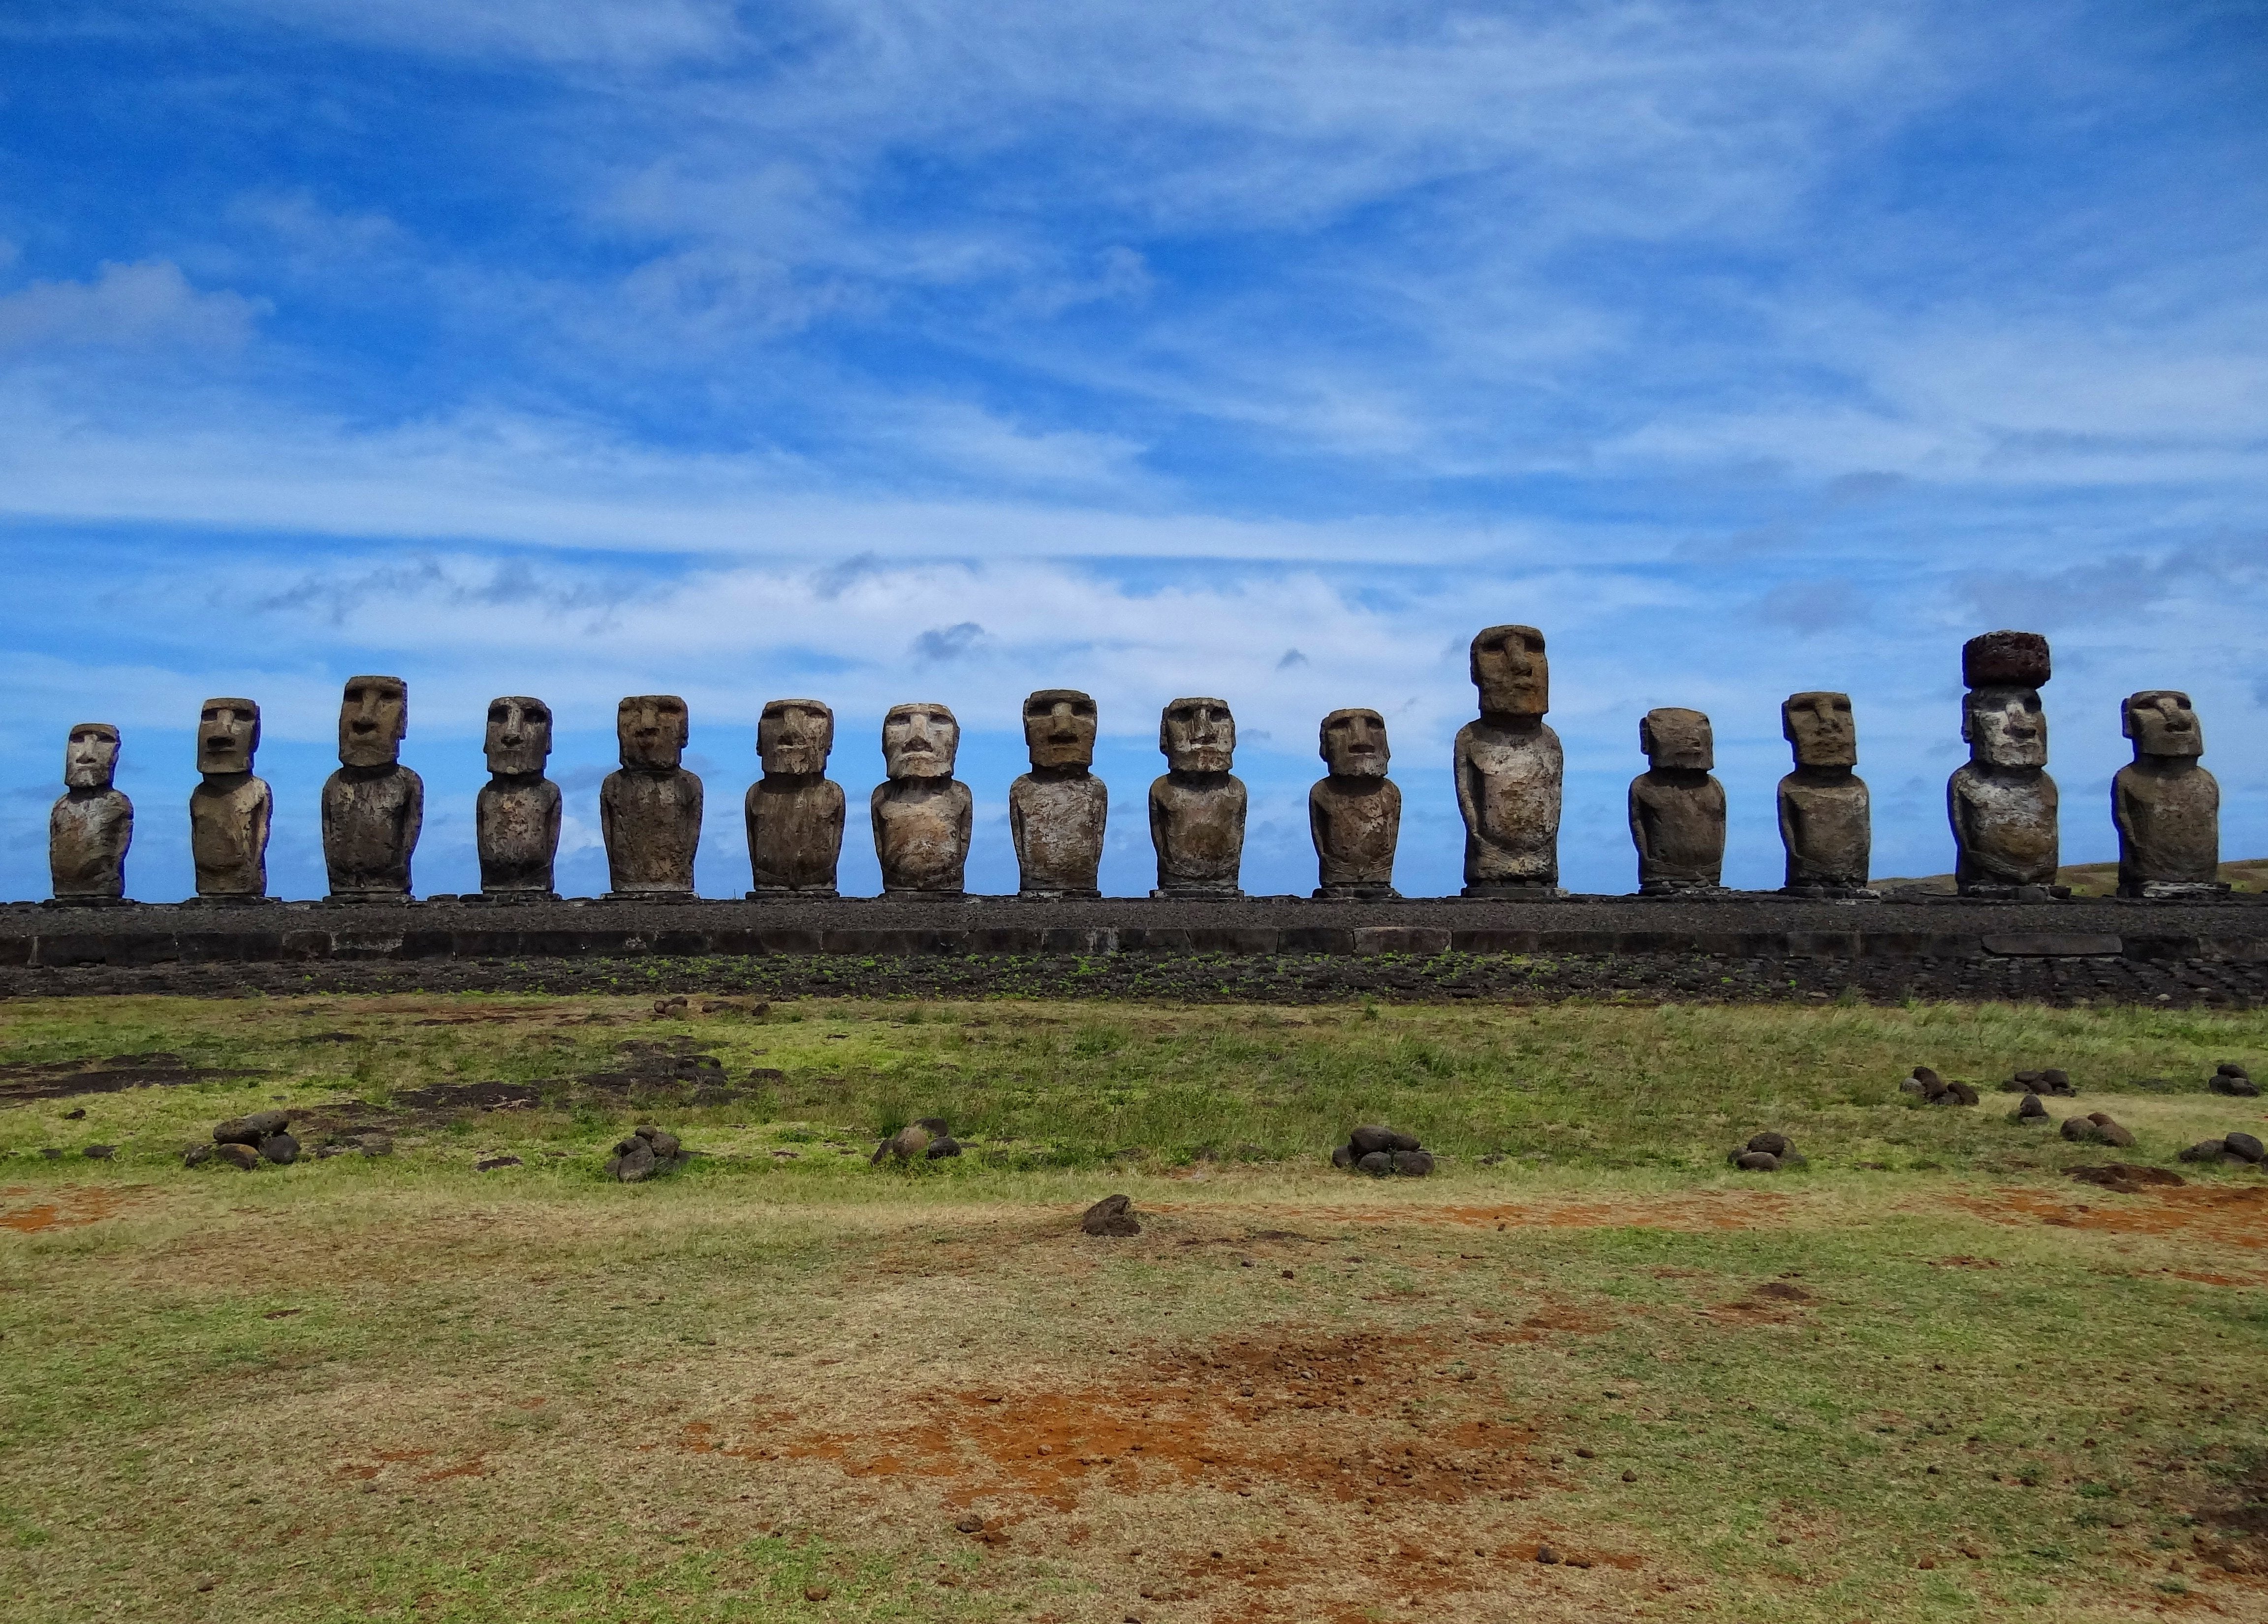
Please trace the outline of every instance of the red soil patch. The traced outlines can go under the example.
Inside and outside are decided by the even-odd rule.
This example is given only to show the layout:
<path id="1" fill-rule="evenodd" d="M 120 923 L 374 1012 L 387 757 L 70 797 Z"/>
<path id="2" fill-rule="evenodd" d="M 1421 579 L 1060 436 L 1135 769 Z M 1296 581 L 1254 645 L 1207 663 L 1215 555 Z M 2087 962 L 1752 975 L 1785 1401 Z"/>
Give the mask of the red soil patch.
<path id="1" fill-rule="evenodd" d="M 1778 1225 L 1795 1202 L 1788 1196 L 1762 1190 L 1610 1201 L 1577 1201 L 1414 1209 L 1386 1212 L 1334 1213 L 1344 1221 L 1381 1223 L 1437 1222 L 1495 1227 L 1623 1227 L 1690 1231 L 1736 1231 Z"/>
<path id="2" fill-rule="evenodd" d="M 99 1187 L 70 1187 L 50 1193 L 52 1201 L 0 1211 L 0 1227 L 27 1234 L 97 1223 L 116 1215 L 140 1187 L 123 1188 Z M 30 1194 L 26 1187 L 14 1187 L 0 1191 L 0 1199 Z"/>
<path id="3" fill-rule="evenodd" d="M 2202 1235 L 2219 1244 L 2255 1250 L 2268 1249 L 2268 1187 L 2230 1189 L 2203 1186 L 2157 1190 L 2109 1204 L 2071 1201 L 2035 1190 L 2010 1187 L 1984 1194 L 1951 1196 L 1952 1204 L 1993 1222 L 2009 1224 L 2034 1223 L 2054 1227 L 2161 1236 Z"/>

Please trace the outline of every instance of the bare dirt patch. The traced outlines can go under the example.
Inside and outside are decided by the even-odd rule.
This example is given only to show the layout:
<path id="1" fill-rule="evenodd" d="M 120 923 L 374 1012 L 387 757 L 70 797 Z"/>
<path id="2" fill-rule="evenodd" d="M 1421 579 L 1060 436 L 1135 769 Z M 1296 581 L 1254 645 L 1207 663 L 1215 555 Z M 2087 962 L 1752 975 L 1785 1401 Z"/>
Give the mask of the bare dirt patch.
<path id="1" fill-rule="evenodd" d="M 37 1202 L 0 1210 L 0 1227 L 26 1235 L 94 1224 L 115 1216 L 144 1187 L 66 1187 L 38 1192 L 46 1199 Z M 11 1187 L 0 1190 L 0 1201 L 33 1194 L 27 1187 Z"/>
<path id="2" fill-rule="evenodd" d="M 2257 1250 L 2268 1249 L 2268 1187 L 2236 1188 L 2190 1187 L 2139 1192 L 2114 1204 L 2074 1201 L 2032 1189 L 2005 1187 L 1987 1193 L 1949 1196 L 1950 1204 L 1995 1223 L 2014 1225 L 2034 1224 L 2052 1227 L 2157 1236 L 2206 1236 L 2216 1243 Z"/>
<path id="3" fill-rule="evenodd" d="M 261 1070 L 193 1067 L 180 1055 L 165 1051 L 143 1054 L 0 1065 L 0 1106 L 65 1098 L 77 1095 L 116 1092 L 142 1086 L 180 1086 L 204 1081 L 236 1079 L 267 1075 Z"/>

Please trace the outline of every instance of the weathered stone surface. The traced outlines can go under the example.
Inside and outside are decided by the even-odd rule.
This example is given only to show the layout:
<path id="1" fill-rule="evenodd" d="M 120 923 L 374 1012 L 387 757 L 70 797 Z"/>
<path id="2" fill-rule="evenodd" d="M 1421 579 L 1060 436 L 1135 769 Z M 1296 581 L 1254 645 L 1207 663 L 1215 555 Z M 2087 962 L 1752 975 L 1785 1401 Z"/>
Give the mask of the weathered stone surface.
<path id="1" fill-rule="evenodd" d="M 1970 748 L 1970 761 L 1955 772 L 1947 784 L 1948 816 L 1956 845 L 1955 880 L 1962 894 L 1979 897 L 2014 896 L 2022 887 L 2053 887 L 2059 860 L 2058 786 L 2044 770 L 2048 757 L 2047 726 L 2037 688 L 2049 669 L 2046 642 L 2036 634 L 1999 631 L 1970 640 L 1963 653 L 1965 694 L 1962 735 Z M 2037 676 L 2038 682 L 2021 683 L 2005 679 L 2011 672 Z"/>
<path id="2" fill-rule="evenodd" d="M 198 768 L 202 777 L 189 800 L 191 848 L 198 898 L 214 901 L 254 901 L 265 898 L 267 886 L 265 863 L 272 812 L 272 795 L 267 783 L 253 775 L 252 768 L 261 736 L 260 706 L 249 699 L 222 697 L 203 702 L 198 730 Z"/>
<path id="3" fill-rule="evenodd" d="M 548 705 L 531 696 L 515 695 L 492 699 L 487 715 L 485 754 L 491 778 L 476 797 L 476 843 L 482 893 L 497 897 L 547 897 L 554 893 L 554 871 L 562 820 L 562 792 L 544 774 L 553 741 L 553 717 Z"/>
<path id="4" fill-rule="evenodd" d="M 1549 671 L 1543 635 L 1532 626 L 1508 625 L 1488 628 L 1474 637 L 1468 668 L 1479 694 L 1480 716 L 1460 730 L 1454 746 L 1453 764 L 1459 805 L 1466 829 L 1463 893 L 1467 896 L 1557 894 L 1558 875 L 1557 846 L 1562 805 L 1564 759 L 1559 739 L 1543 719 L 1549 708 Z"/>
<path id="5" fill-rule="evenodd" d="M 1353 1165 L 1357 1171 L 1376 1177 L 1387 1177 L 1394 1172 L 1394 1153 L 1388 1150 L 1374 1150 L 1358 1157 Z"/>
<path id="6" fill-rule="evenodd" d="M 1170 702 L 1160 715 L 1160 750 L 1167 757 L 1168 772 L 1152 782 L 1148 795 L 1149 820 L 1158 865 L 1157 897 L 1233 899 L 1241 895 L 1239 883 L 1247 808 L 1247 788 L 1232 773 L 1236 727 L 1227 702 L 1210 697 L 1185 697 Z"/>
<path id="7" fill-rule="evenodd" d="M 1867 785 L 1853 771 L 1857 760 L 1855 722 L 1847 694 L 1811 690 L 1789 695 L 1782 706 L 1783 732 L 1793 749 L 1794 768 L 1778 785 L 1778 825 L 1786 856 L 1785 887 L 1797 893 L 1850 894 L 1865 891 L 1869 875 L 1871 850 L 1870 795 Z"/>
<path id="8" fill-rule="evenodd" d="M 881 741 L 887 778 L 872 792 L 869 811 L 886 894 L 959 894 L 965 889 L 965 870 L 971 834 L 974 800 L 968 787 L 954 777 L 960 730 L 953 711 L 940 703 L 909 703 L 893 707 L 885 716 Z"/>
<path id="9" fill-rule="evenodd" d="M 213 1130 L 213 1139 L 217 1143 L 237 1143 L 256 1146 L 264 1139 L 284 1131 L 290 1121 L 287 1112 L 274 1110 L 264 1110 L 220 1122 Z"/>
<path id="10" fill-rule="evenodd" d="M 781 699 L 766 702 L 760 716 L 756 741 L 763 775 L 747 791 L 743 804 L 752 872 L 750 898 L 832 896 L 837 894 L 837 877 L 847 800 L 840 785 L 824 777 L 836 734 L 832 708 L 815 699 Z"/>
<path id="11" fill-rule="evenodd" d="M 1743 1150 L 1735 1153 L 1732 1164 L 1741 1171 L 1761 1172 L 1777 1172 L 1780 1165 L 1779 1159 L 1770 1152 L 1756 1150 Z"/>
<path id="12" fill-rule="evenodd" d="M 2173 690 L 2149 690 L 2131 694 L 2122 705 L 2122 731 L 2133 743 L 2134 759 L 2114 775 L 2111 797 L 2113 819 L 2119 838 L 2119 894 L 2148 899 L 2185 899 L 2223 896 L 2231 888 L 2218 880 L 2220 791 L 2216 778 L 2199 763 L 2204 749 L 2201 724 L 2186 694 Z"/>
<path id="13" fill-rule="evenodd" d="M 2019 1121 L 2045 1123 L 2050 1117 L 2043 1101 L 2037 1094 L 2027 1092 L 2020 1104 L 2016 1114 Z"/>
<path id="14" fill-rule="evenodd" d="M 1114 1194 L 1101 1199 L 1085 1212 L 1081 1220 L 1081 1231 L 1091 1237 L 1129 1238 L 1140 1233 L 1140 1224 L 1130 1209 L 1130 1198 L 1123 1194 Z"/>
<path id="15" fill-rule="evenodd" d="M 2268 1149 L 2259 1138 L 2249 1133 L 2236 1131 L 2225 1135 L 2223 1143 L 2228 1150 L 2252 1164 L 2260 1164 L 2268 1157 Z"/>
<path id="16" fill-rule="evenodd" d="M 1633 779 L 1628 791 L 1628 819 L 1637 853 L 1640 892 L 1648 895 L 1719 891 L 1726 839 L 1726 797 L 1721 784 L 1712 776 L 1713 743 L 1709 718 L 1699 711 L 1674 707 L 1652 709 L 1639 723 L 1639 742 L 1651 764 L 1648 771 Z"/>
<path id="17" fill-rule="evenodd" d="M 1775 1131 L 1766 1131 L 1752 1135 L 1744 1147 L 1748 1150 L 1770 1154 L 1777 1157 L 1786 1156 L 1792 1149 L 1792 1143 L 1786 1136 Z"/>
<path id="18" fill-rule="evenodd" d="M 114 788 L 114 772 L 121 740 L 118 728 L 107 723 L 81 723 L 70 728 L 65 749 L 65 794 L 52 805 L 49 823 L 49 856 L 53 894 L 59 901 L 109 902 L 123 899 L 123 863 L 133 836 L 133 812 L 130 799 Z"/>
<path id="19" fill-rule="evenodd" d="M 1329 775 L 1312 786 L 1308 800 L 1311 835 L 1318 858 L 1318 899 L 1377 900 L 1398 896 L 1392 885 L 1402 806 L 1401 789 L 1387 776 L 1390 758 L 1386 724 L 1375 709 L 1345 709 L 1330 712 L 1319 725 L 1319 751 Z"/>
<path id="20" fill-rule="evenodd" d="M 881 1142 L 870 1160 L 870 1165 L 879 1165 L 887 1160 L 904 1162 L 924 1157 L 932 1142 L 932 1135 L 925 1126 L 917 1122 L 909 1124 Z"/>
<path id="21" fill-rule="evenodd" d="M 300 1150 L 299 1141 L 287 1131 L 278 1131 L 261 1139 L 257 1146 L 261 1156 L 271 1163 L 288 1165 L 297 1161 Z"/>
<path id="22" fill-rule="evenodd" d="M 407 685 L 398 677 L 361 674 L 350 679 L 344 687 L 339 724 L 339 769 L 326 781 L 321 796 L 321 834 L 332 901 L 401 900 L 411 893 L 411 857 L 422 828 L 423 788 L 419 775 L 399 763 L 398 753 L 408 720 Z"/>
<path id="23" fill-rule="evenodd" d="M 260 1160 L 259 1153 L 253 1146 L 234 1142 L 217 1144 L 214 1149 L 212 1159 L 245 1172 L 251 1172 L 258 1166 Z"/>
<path id="24" fill-rule="evenodd" d="M 681 766 L 690 723 L 685 701 L 673 694 L 624 697 L 617 707 L 618 769 L 601 783 L 600 800 L 601 833 L 608 860 L 610 896 L 646 900 L 694 895 L 694 866 L 701 830 L 704 791 L 700 778 Z"/>
<path id="25" fill-rule="evenodd" d="M 1098 725 L 1096 702 L 1084 692 L 1061 689 L 1035 691 L 1024 702 L 1023 723 L 1032 768 L 1012 783 L 1009 798 L 1011 834 L 1020 868 L 1020 895 L 1096 897 L 1108 810 L 1107 787 L 1091 770 Z"/>
<path id="26" fill-rule="evenodd" d="M 1395 1151 L 1392 1156 L 1393 1171 L 1395 1174 L 1405 1176 L 1426 1176 L 1435 1170 L 1435 1161 L 1431 1153 L 1421 1150 L 1408 1150 Z"/>

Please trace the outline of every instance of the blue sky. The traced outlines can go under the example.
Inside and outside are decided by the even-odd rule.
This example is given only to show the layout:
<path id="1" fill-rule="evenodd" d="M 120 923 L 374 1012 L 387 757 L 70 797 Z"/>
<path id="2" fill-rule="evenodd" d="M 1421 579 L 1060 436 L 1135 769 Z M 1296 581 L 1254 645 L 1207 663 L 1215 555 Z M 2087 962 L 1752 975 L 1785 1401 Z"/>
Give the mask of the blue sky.
<path id="1" fill-rule="evenodd" d="M 1402 888 L 1454 890 L 1459 855 L 1447 743 L 1473 708 L 1462 651 L 1479 626 L 1519 620 L 1546 629 L 1570 773 L 1562 866 L 1584 889 L 1632 887 L 1622 801 L 1645 709 L 1682 703 L 1711 712 L 1731 806 L 1730 884 L 1778 884 L 1778 700 L 1815 687 L 1853 694 L 1883 875 L 1949 868 L 1941 783 L 1958 761 L 1958 645 L 1995 626 L 2048 632 L 2059 673 L 2046 693 L 2068 862 L 2109 858 L 2119 696 L 2151 686 L 2194 694 L 2225 795 L 2224 854 L 2268 853 L 2268 22 L 2258 4 L 726 4 L 726 0 L 25 0 L 0 10 L 0 896 L 45 895 L 44 825 L 71 722 L 116 721 L 139 825 L 129 888 L 161 901 L 189 891 L 185 821 L 198 700 L 243 693 L 264 703 L 279 893 L 321 892 L 314 812 L 345 675 L 382 670 L 411 684 L 409 761 L 429 784 L 420 891 L 469 890 L 482 709 L 493 694 L 536 693 L 560 714 L 565 889 L 601 888 L 594 801 L 622 694 L 684 694 L 710 799 L 701 886 L 733 895 L 747 883 L 739 813 L 762 701 L 809 693 L 836 706 L 849 890 L 877 885 L 861 812 L 889 703 L 951 703 L 980 808 L 971 885 L 1013 889 L 1004 807 L 1025 691 L 1080 686 L 1101 700 L 1114 809 L 1105 889 L 1145 890 L 1157 709 L 1181 693 L 1228 698 L 1253 797 L 1247 887 L 1304 893 L 1314 881 L 1303 811 L 1320 716 L 1350 703 L 1384 710 L 1406 799 Z"/>

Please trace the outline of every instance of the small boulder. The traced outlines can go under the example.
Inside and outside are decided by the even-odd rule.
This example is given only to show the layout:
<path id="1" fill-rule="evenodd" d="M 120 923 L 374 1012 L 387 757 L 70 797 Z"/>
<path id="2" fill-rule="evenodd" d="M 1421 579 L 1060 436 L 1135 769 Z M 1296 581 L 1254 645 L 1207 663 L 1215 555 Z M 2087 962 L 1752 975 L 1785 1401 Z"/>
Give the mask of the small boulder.
<path id="1" fill-rule="evenodd" d="M 2261 1140 L 2251 1134 L 2242 1132 L 2232 1132 L 2226 1135 L 2223 1143 L 2228 1151 L 2240 1157 L 2249 1163 L 2258 1165 L 2268 1159 L 2268 1147 L 2264 1147 Z"/>
<path id="2" fill-rule="evenodd" d="M 82 1154 L 86 1157 L 93 1159 L 110 1159 L 114 1157 L 117 1148 L 114 1145 L 101 1144 L 88 1144 L 83 1150 Z"/>
<path id="3" fill-rule="evenodd" d="M 255 1148 L 266 1138 L 283 1132 L 289 1125 L 288 1113 L 274 1110 L 264 1110 L 221 1122 L 212 1130 L 215 1143 L 234 1143 Z"/>
<path id="4" fill-rule="evenodd" d="M 2095 1126 L 2096 1137 L 2099 1142 L 2117 1148 L 2132 1149 L 2136 1143 L 2132 1133 L 2103 1112 L 2089 1113 L 2088 1119 Z"/>
<path id="5" fill-rule="evenodd" d="M 2219 1165 L 2237 1165 L 2242 1163 L 2243 1158 L 2228 1150 L 2224 1139 L 2213 1139 L 2196 1143 L 2179 1152 L 2177 1159 L 2188 1163 Z"/>
<path id="6" fill-rule="evenodd" d="M 929 1130 L 917 1123 L 911 1123 L 881 1142 L 870 1161 L 870 1165 L 879 1165 L 887 1160 L 907 1162 L 924 1157 L 932 1137 Z"/>
<path id="7" fill-rule="evenodd" d="M 1742 1171 L 1771 1172 L 1778 1171 L 1780 1165 L 1779 1158 L 1770 1152 L 1754 1150 L 1746 1150 L 1735 1153 L 1732 1165 Z"/>
<path id="8" fill-rule="evenodd" d="M 1389 1153 L 1398 1147 L 1396 1142 L 1401 1136 L 1395 1131 L 1382 1126 L 1371 1125 L 1356 1128 L 1350 1135 L 1349 1144 L 1358 1159 L 1373 1152 L 1385 1151 Z"/>
<path id="9" fill-rule="evenodd" d="M 1349 1143 L 1335 1146 L 1331 1153 L 1331 1163 L 1335 1168 L 1342 1170 L 1351 1168 L 1356 1159 L 1356 1153 Z"/>
<path id="10" fill-rule="evenodd" d="M 1392 1154 L 1392 1167 L 1395 1173 L 1406 1176 L 1426 1176 L 1435 1170 L 1435 1162 L 1432 1154 L 1420 1149 L 1397 1150 Z"/>
<path id="11" fill-rule="evenodd" d="M 2045 1105 L 2037 1094 L 2027 1092 L 2023 1098 L 2015 1113 L 2015 1120 L 2025 1125 L 2044 1125 L 2051 1120 Z"/>
<path id="12" fill-rule="evenodd" d="M 2075 1143 L 2094 1143 L 2097 1141 L 2096 1126 L 2089 1117 L 2075 1116 L 2064 1121 L 2059 1130 L 2062 1138 Z"/>
<path id="13" fill-rule="evenodd" d="M 1745 1145 L 1746 1150 L 1764 1153 L 1777 1158 L 1783 1157 L 1792 1147 L 1792 1142 L 1784 1135 L 1771 1131 L 1764 1131 L 1751 1136 Z"/>
<path id="14" fill-rule="evenodd" d="M 1909 1084 L 1917 1085 L 1909 1091 L 1926 1093 L 1933 1086 L 1941 1084 L 1942 1079 L 1933 1068 L 1924 1065 L 1917 1065 L 1913 1069 L 1906 1084 L 1901 1084 L 1902 1089 Z"/>
<path id="15" fill-rule="evenodd" d="M 2038 1075 L 2041 1086 L 2040 1091 L 2058 1097 L 2075 1097 L 2077 1091 L 2066 1071 L 2054 1067 L 2042 1070 Z"/>
<path id="16" fill-rule="evenodd" d="M 195 1167 L 212 1158 L 215 1153 L 215 1146 L 209 1143 L 194 1146 L 188 1150 L 183 1157 L 183 1165 L 187 1167 Z"/>
<path id="17" fill-rule="evenodd" d="M 925 1152 L 926 1158 L 932 1160 L 961 1156 L 963 1150 L 962 1144 L 950 1135 L 940 1132 L 930 1143 Z"/>
<path id="18" fill-rule="evenodd" d="M 620 1181 L 627 1183 L 642 1181 L 652 1176 L 656 1170 L 657 1160 L 652 1146 L 643 1138 L 634 1135 L 617 1143 L 614 1156 L 607 1165 L 607 1171 Z"/>
<path id="19" fill-rule="evenodd" d="M 2211 1092 L 2226 1096 L 2246 1098 L 2257 1098 L 2261 1091 L 2258 1084 L 2252 1080 L 2243 1068 L 2233 1062 L 2222 1062 L 2213 1077 L 2207 1080 Z"/>
<path id="20" fill-rule="evenodd" d="M 1101 1199 L 1085 1212 L 1081 1219 L 1080 1228 L 1086 1235 L 1107 1238 L 1127 1238 L 1140 1234 L 1140 1225 L 1130 1209 L 1130 1198 L 1123 1194 L 1114 1194 Z"/>
<path id="21" fill-rule="evenodd" d="M 475 1171 L 482 1172 L 524 1165 L 521 1158 L 508 1154 L 477 1160 L 475 1165 Z"/>
<path id="22" fill-rule="evenodd" d="M 641 1126 L 634 1130 L 635 1135 L 646 1141 L 652 1148 L 657 1162 L 673 1162 L 681 1157 L 681 1143 L 678 1135 L 655 1127 Z"/>
<path id="23" fill-rule="evenodd" d="M 298 1140 L 288 1132 L 277 1132 L 261 1139 L 258 1147 L 261 1156 L 268 1161 L 281 1165 L 289 1165 L 298 1159 L 300 1149 Z"/>
<path id="24" fill-rule="evenodd" d="M 1951 1103 L 1972 1106 L 1979 1103 L 1980 1096 L 1977 1089 L 1969 1083 L 1956 1080 L 1947 1084 L 1947 1098 Z"/>
<path id="25" fill-rule="evenodd" d="M 217 1144 L 214 1149 L 214 1159 L 246 1172 L 253 1171 L 259 1164 L 260 1156 L 253 1146 L 234 1140 Z"/>
<path id="26" fill-rule="evenodd" d="M 935 1116 L 927 1116 L 916 1119 L 915 1125 L 924 1128 L 934 1136 L 949 1136 L 949 1128 L 946 1119 Z"/>
<path id="27" fill-rule="evenodd" d="M 1369 1152 L 1358 1157 L 1354 1163 L 1355 1170 L 1376 1177 L 1387 1177 L 1394 1172 L 1394 1152 L 1381 1150 Z"/>

